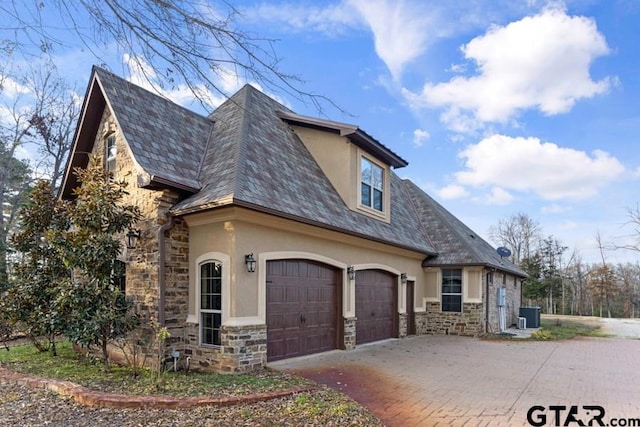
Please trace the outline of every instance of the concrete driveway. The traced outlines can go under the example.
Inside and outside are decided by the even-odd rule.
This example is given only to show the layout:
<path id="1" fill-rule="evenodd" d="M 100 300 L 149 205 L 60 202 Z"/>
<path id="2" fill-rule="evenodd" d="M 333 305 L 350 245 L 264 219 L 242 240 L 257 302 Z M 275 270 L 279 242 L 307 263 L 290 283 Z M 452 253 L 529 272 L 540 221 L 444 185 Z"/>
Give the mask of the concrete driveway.
<path id="1" fill-rule="evenodd" d="M 640 425 L 640 340 L 609 338 L 579 338 L 561 342 L 507 341 L 489 341 L 463 337 L 443 336 L 419 336 L 362 346 L 352 351 L 337 351 L 269 364 L 274 368 L 300 374 L 343 392 L 370 409 L 388 426 L 483 425 L 530 425 L 526 415 L 535 404 L 541 407 L 530 411 L 534 425 L 581 425 L 570 416 L 588 425 L 590 420 L 601 413 L 604 426 L 616 418 L 638 419 L 638 424 L 620 423 L 616 425 Z M 603 408 L 586 408 L 582 406 L 599 406 Z"/>

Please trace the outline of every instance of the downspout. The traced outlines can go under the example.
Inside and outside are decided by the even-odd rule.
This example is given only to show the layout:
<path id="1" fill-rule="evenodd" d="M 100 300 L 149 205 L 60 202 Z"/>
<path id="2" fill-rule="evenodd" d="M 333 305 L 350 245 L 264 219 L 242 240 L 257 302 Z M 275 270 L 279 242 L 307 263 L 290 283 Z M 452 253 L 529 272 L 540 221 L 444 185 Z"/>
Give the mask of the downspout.
<path id="1" fill-rule="evenodd" d="M 165 263 L 166 259 L 165 236 L 165 232 L 172 228 L 175 224 L 173 216 L 170 216 L 168 221 L 158 228 L 157 235 L 159 260 L 158 272 L 159 285 L 158 292 L 158 324 L 163 327 L 165 323 L 165 297 L 166 283 L 165 276 L 166 268 Z"/>
<path id="2" fill-rule="evenodd" d="M 486 297 L 485 310 L 486 311 L 485 318 L 485 333 L 488 334 L 489 332 L 489 294 L 490 286 L 489 277 L 491 277 L 491 282 L 493 282 L 493 273 L 495 270 L 494 268 L 494 271 L 490 271 L 486 276 L 486 288 L 485 293 Z"/>

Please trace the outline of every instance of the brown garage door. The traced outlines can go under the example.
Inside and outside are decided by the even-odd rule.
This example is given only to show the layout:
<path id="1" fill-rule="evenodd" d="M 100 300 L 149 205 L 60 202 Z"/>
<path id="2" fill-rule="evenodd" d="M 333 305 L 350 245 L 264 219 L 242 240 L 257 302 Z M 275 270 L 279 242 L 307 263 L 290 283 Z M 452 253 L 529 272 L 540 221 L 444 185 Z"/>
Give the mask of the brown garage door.
<path id="1" fill-rule="evenodd" d="M 397 336 L 397 303 L 396 305 L 397 295 L 396 289 L 397 277 L 381 270 L 361 270 L 356 273 L 355 287 L 356 291 L 356 343 L 359 344 L 381 340 Z"/>
<path id="2" fill-rule="evenodd" d="M 267 360 L 271 361 L 331 350 L 337 348 L 338 337 L 339 295 L 338 276 L 335 269 L 326 265 L 305 260 L 279 260 L 267 262 L 266 286 L 267 292 Z"/>

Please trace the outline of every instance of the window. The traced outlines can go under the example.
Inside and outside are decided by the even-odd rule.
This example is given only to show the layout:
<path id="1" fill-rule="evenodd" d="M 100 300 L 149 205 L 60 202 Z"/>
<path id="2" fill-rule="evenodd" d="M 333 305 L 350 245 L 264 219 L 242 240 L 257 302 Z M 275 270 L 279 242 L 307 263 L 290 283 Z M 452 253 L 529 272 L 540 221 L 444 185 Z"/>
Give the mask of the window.
<path id="1" fill-rule="evenodd" d="M 462 312 L 462 269 L 443 269 L 442 274 L 441 310 L 444 312 Z"/>
<path id="2" fill-rule="evenodd" d="M 379 211 L 383 212 L 383 184 L 384 186 L 383 175 L 384 171 L 381 167 L 362 157 L 361 160 L 361 204 Z"/>
<path id="3" fill-rule="evenodd" d="M 116 168 L 116 160 L 117 150 L 115 133 L 111 133 L 111 134 L 107 136 L 105 143 L 105 169 L 107 173 L 111 175 L 115 174 Z"/>
<path id="4" fill-rule="evenodd" d="M 201 264 L 200 269 L 200 317 L 200 329 L 201 343 L 211 345 L 221 345 L 220 333 L 222 313 L 222 264 L 217 261 L 211 261 Z"/>
<path id="5" fill-rule="evenodd" d="M 115 288 L 119 290 L 122 294 L 126 294 L 126 265 L 123 261 L 116 260 L 113 265 L 112 274 L 112 283 Z"/>

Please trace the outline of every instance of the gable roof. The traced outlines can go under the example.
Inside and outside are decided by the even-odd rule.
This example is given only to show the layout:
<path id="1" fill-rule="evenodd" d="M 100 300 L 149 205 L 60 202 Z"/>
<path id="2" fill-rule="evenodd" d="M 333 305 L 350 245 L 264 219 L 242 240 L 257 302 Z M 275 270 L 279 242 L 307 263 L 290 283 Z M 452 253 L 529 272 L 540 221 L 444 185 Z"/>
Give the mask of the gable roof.
<path id="1" fill-rule="evenodd" d="M 507 259 L 500 257 L 492 246 L 422 190 L 409 180 L 403 180 L 403 185 L 410 195 L 410 199 L 417 211 L 422 222 L 438 252 L 438 256 L 428 258 L 423 262 L 422 267 L 452 265 L 481 265 L 509 272 L 521 277 L 527 277 L 527 274 Z"/>
<path id="2" fill-rule="evenodd" d="M 86 153 L 91 152 L 105 106 L 110 108 L 131 150 L 134 160 L 143 172 L 141 179 L 144 186 L 161 185 L 192 193 L 199 190 L 198 173 L 202 156 L 214 124 L 210 119 L 189 110 L 98 67 L 93 67 L 92 73 L 74 142 L 61 191 L 62 197 L 69 197 L 76 184 L 72 169 L 77 166 L 86 167 L 88 160 Z"/>
<path id="3" fill-rule="evenodd" d="M 199 180 L 203 184 L 200 191 L 175 205 L 171 212 L 177 216 L 232 204 L 270 213 L 315 225 L 417 251 L 427 255 L 436 252 L 426 236 L 420 234 L 421 223 L 414 210 L 402 201 L 406 197 L 399 178 L 393 173 L 391 179 L 391 224 L 351 211 L 297 135 L 279 115 L 289 109 L 247 84 L 237 93 L 215 110 L 210 117 L 215 121 L 214 131 L 208 149 L 205 154 Z"/>

